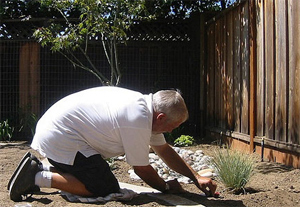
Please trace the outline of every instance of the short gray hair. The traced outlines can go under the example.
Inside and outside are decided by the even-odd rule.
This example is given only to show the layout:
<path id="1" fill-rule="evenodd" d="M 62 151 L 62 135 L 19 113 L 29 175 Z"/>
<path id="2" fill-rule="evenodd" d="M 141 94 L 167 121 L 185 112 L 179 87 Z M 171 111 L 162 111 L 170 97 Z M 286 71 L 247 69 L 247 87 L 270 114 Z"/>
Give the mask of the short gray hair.
<path id="1" fill-rule="evenodd" d="M 185 122 L 188 118 L 188 110 L 185 103 L 184 99 L 183 99 L 179 90 L 160 90 L 153 95 L 153 107 L 155 112 L 161 112 L 167 115 L 168 119 L 168 121 L 180 121 Z"/>

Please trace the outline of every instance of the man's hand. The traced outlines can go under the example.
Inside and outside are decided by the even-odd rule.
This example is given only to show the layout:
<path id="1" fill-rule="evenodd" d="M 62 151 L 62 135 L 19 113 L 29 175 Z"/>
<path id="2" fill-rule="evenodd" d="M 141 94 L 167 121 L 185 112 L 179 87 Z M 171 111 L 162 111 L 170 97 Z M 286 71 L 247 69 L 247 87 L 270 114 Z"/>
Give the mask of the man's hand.
<path id="1" fill-rule="evenodd" d="M 203 191 L 206 195 L 207 196 L 215 196 L 215 192 L 217 187 L 216 183 L 209 178 L 203 177 L 202 177 L 194 170 L 175 152 L 173 148 L 166 143 L 167 144 L 156 146 L 152 146 L 152 148 L 165 163 L 173 170 L 185 176 L 190 178 L 199 189 Z"/>
<path id="2" fill-rule="evenodd" d="M 206 196 L 214 196 L 215 194 L 215 190 L 216 192 L 217 185 L 212 179 L 204 177 L 199 176 L 197 179 L 199 185 L 199 189 L 203 191 L 204 192 Z"/>

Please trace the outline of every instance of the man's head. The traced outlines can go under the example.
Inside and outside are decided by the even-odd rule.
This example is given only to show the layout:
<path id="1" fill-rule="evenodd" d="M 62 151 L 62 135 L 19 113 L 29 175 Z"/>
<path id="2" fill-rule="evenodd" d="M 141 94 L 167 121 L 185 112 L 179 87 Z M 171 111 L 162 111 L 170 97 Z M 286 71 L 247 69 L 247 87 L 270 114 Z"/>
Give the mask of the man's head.
<path id="1" fill-rule="evenodd" d="M 163 90 L 156 92 L 153 96 L 153 108 L 154 112 L 153 119 L 153 133 L 157 133 L 170 132 L 188 119 L 188 111 L 185 103 L 179 91 L 173 90 Z"/>

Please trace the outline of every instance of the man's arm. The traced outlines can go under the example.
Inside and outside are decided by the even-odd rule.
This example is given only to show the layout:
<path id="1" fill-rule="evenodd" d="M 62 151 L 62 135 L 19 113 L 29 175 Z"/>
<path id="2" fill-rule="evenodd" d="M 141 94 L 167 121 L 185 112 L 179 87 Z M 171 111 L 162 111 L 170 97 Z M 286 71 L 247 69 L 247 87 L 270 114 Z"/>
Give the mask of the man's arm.
<path id="1" fill-rule="evenodd" d="M 201 190 L 208 196 L 213 196 L 216 190 L 217 186 L 212 180 L 208 178 L 202 177 L 185 162 L 173 149 L 174 148 L 170 147 L 166 142 L 166 144 L 159 146 L 152 146 L 152 148 L 157 154 L 170 168 L 179 173 L 185 176 L 190 178 L 200 190 Z"/>

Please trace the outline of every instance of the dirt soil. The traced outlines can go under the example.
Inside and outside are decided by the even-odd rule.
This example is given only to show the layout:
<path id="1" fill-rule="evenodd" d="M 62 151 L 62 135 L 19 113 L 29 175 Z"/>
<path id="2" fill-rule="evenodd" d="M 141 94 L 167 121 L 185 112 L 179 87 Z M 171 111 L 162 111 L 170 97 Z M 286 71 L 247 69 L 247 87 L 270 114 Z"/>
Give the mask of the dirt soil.
<path id="1" fill-rule="evenodd" d="M 279 164 L 266 162 L 260 162 L 258 157 L 255 173 L 246 187 L 246 194 L 236 195 L 226 191 L 225 187 L 219 182 L 217 191 L 221 193 L 221 198 L 208 198 L 200 195 L 201 192 L 192 184 L 183 184 L 184 189 L 188 192 L 179 195 L 181 196 L 208 207 L 258 207 L 293 207 L 300 206 L 300 169 L 294 169 Z M 7 184 L 10 177 L 23 155 L 29 150 L 38 157 L 43 158 L 37 153 L 30 149 L 29 145 L 23 144 L 13 145 L 0 145 L 0 168 L 1 172 L 0 183 L 0 206 L 8 207 L 9 206 L 21 206 L 20 204 L 37 207 L 43 206 L 52 207 L 59 207 L 64 206 L 73 207 L 86 206 L 84 207 L 97 206 L 100 204 L 92 204 L 72 203 L 65 200 L 59 193 L 58 189 L 50 189 L 42 188 L 41 193 L 33 195 L 32 198 L 20 203 L 16 203 L 10 200 L 7 189 Z M 147 207 L 166 206 L 171 206 L 161 200 L 145 195 L 140 195 L 131 201 L 121 202 L 117 202 L 113 201 L 100 205 L 113 207 L 134 206 L 143 206 Z M 116 161 L 116 167 L 118 168 L 113 171 L 120 182 L 124 182 L 148 187 L 144 182 L 131 180 L 127 172 L 131 167 L 123 161 Z M 198 145 L 189 148 L 193 150 L 202 149 L 206 155 L 212 155 L 212 149 L 216 146 L 208 145 Z"/>

